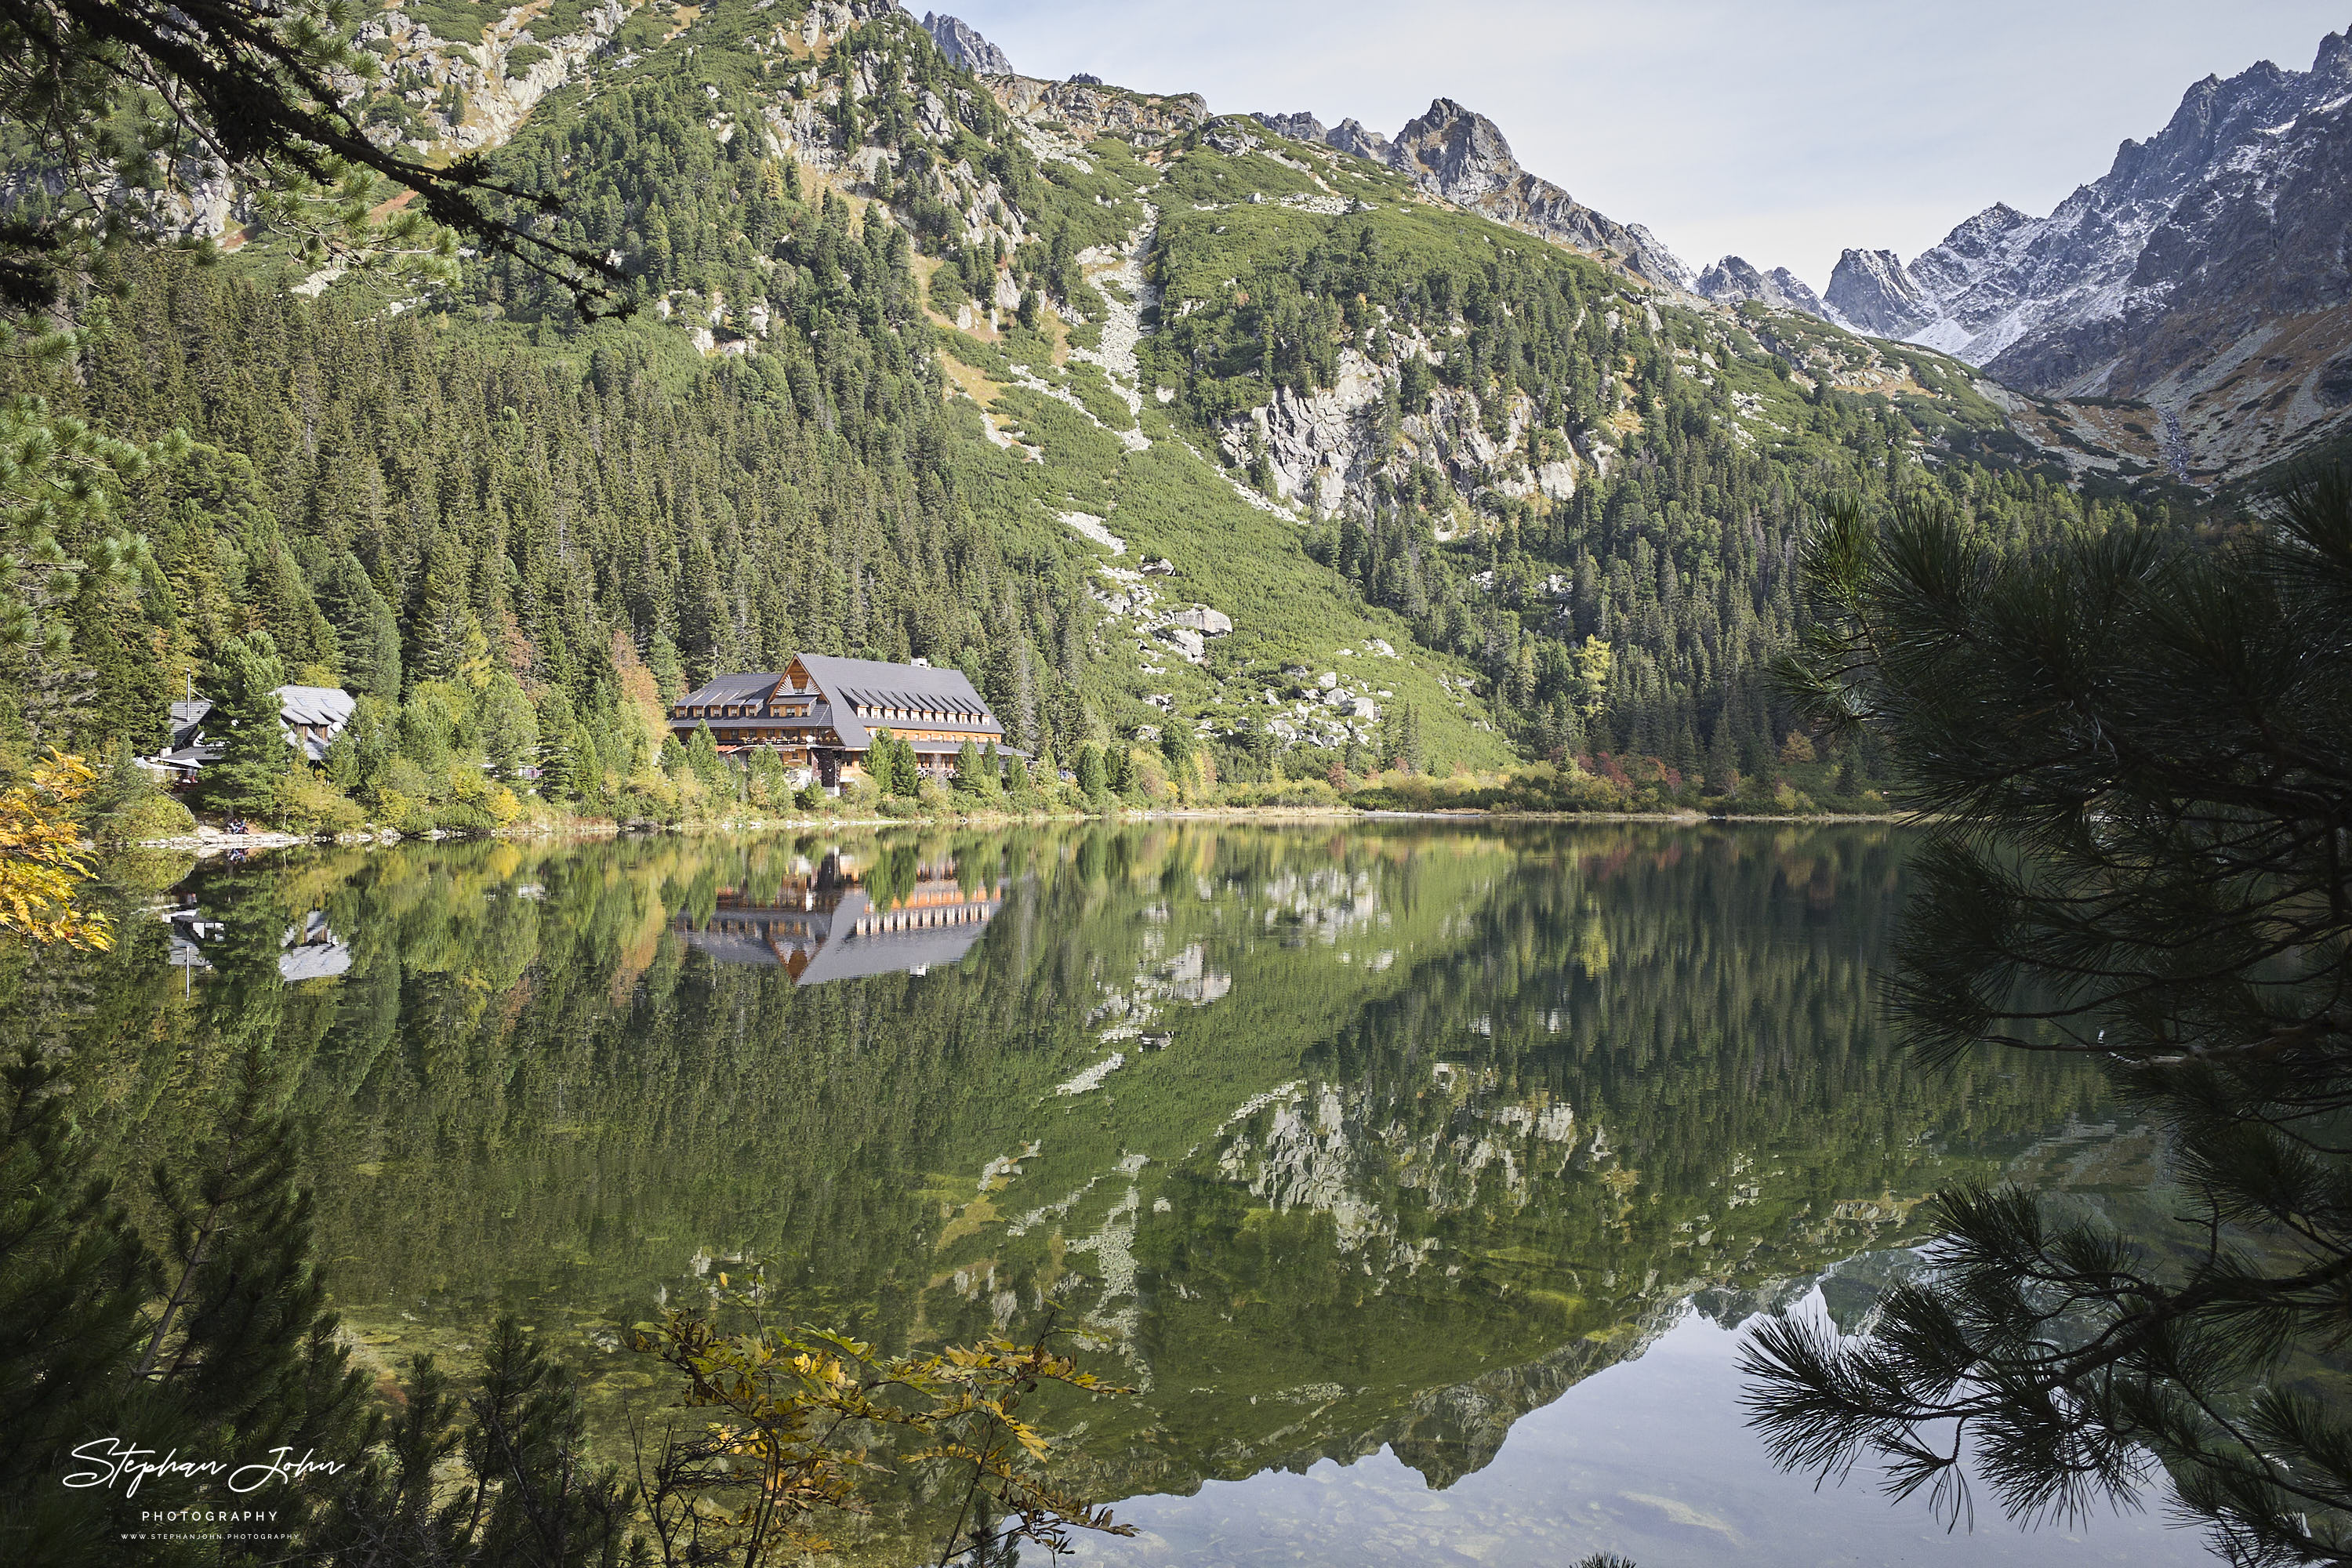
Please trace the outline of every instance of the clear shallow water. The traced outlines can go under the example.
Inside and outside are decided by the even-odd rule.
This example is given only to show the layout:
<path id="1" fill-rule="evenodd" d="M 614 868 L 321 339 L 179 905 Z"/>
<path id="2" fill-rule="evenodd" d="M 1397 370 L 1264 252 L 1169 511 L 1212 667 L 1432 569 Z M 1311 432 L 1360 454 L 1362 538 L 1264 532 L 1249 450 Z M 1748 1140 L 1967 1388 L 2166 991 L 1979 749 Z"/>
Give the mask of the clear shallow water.
<path id="1" fill-rule="evenodd" d="M 197 870 L 111 955 L 16 975 L 12 1028 L 70 1048 L 79 1102 L 128 1165 L 198 1135 L 247 1040 L 266 1039 L 288 1101 L 310 1121 L 328 1278 L 364 1355 L 393 1374 L 423 1351 L 461 1369 L 492 1315 L 518 1311 L 580 1365 L 605 1442 L 659 1393 L 627 1326 L 759 1268 L 796 1317 L 908 1345 L 1025 1327 L 1049 1296 L 1118 1331 L 1107 1370 L 1139 1393 L 1062 1410 L 1081 1485 L 1150 1529 L 1103 1561 L 1559 1563 L 1603 1547 L 1643 1562 L 2051 1562 L 2198 1560 L 2193 1542 L 2140 1520 L 2021 1536 L 1994 1521 L 1957 1538 L 1859 1484 L 1822 1493 L 1770 1470 L 1738 1417 L 1730 1331 L 1752 1313 L 1813 1300 L 1849 1329 L 1862 1323 L 1938 1184 L 2000 1178 L 2128 1202 L 2151 1178 L 2146 1140 L 2107 1124 L 2095 1079 L 2052 1065 L 1996 1059 L 1927 1074 L 1885 1048 L 1872 971 L 1902 893 L 1904 838 L 1893 829 L 1161 826 L 1058 833 L 421 846 L 309 854 Z"/>

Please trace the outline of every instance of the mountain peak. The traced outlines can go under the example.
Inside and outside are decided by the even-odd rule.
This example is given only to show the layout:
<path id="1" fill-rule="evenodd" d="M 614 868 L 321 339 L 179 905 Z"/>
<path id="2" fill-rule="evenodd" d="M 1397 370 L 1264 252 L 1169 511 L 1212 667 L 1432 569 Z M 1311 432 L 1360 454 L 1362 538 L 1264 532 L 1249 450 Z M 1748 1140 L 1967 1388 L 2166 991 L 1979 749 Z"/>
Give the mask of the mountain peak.
<path id="1" fill-rule="evenodd" d="M 2000 203 L 1966 220 L 1906 267 L 1889 252 L 1847 250 L 1824 297 L 1843 320 L 1864 331 L 1909 339 L 1982 367 L 2002 383 L 2048 396 L 2161 397 L 2173 419 L 2175 471 L 2189 478 L 2275 458 L 2342 426 L 2352 399 L 2338 395 L 2341 331 L 2280 332 L 2280 322 L 2352 308 L 2339 238 L 2352 221 L 2352 116 L 2339 110 L 2352 87 L 2352 34 L 2326 34 L 2307 73 L 2261 61 L 2226 79 L 2212 73 L 2189 87 L 2165 126 L 2145 140 L 2123 140 L 2110 169 L 2037 219 Z"/>
<path id="2" fill-rule="evenodd" d="M 1370 132 L 1354 118 L 1347 118 L 1326 132 L 1320 139 L 1339 151 L 1384 164 L 1391 163 L 1392 148 L 1388 137 Z M 1305 117 L 1311 122 L 1312 115 Z"/>
<path id="3" fill-rule="evenodd" d="M 1729 254 L 1704 270 L 1696 280 L 1696 291 L 1715 302 L 1730 305 L 1754 301 L 1827 319 L 1828 311 L 1811 289 L 1783 266 L 1763 273 L 1742 258 Z"/>
<path id="4" fill-rule="evenodd" d="M 1506 136 L 1490 118 L 1443 95 L 1433 100 L 1427 111 L 1405 124 L 1393 141 L 1369 131 L 1352 118 L 1327 129 L 1312 113 L 1255 114 L 1252 118 L 1281 136 L 1320 143 L 1388 166 L 1408 175 L 1424 191 L 1552 242 L 1612 256 L 1637 276 L 1676 289 L 1691 288 L 1690 270 L 1644 226 L 1616 222 L 1577 202 L 1565 189 L 1528 171 L 1515 159 Z"/>
<path id="5" fill-rule="evenodd" d="M 1286 114 L 1253 113 L 1251 117 L 1277 134 L 1291 140 L 1318 143 L 1328 143 L 1330 132 L 1311 112 L 1299 111 Z"/>
<path id="6" fill-rule="evenodd" d="M 1491 120 L 1446 98 L 1434 99 L 1428 111 L 1403 127 L 1392 143 L 1408 172 L 1457 202 L 1475 202 L 1478 197 L 1501 190 L 1523 173 L 1499 128 Z"/>
<path id="7" fill-rule="evenodd" d="M 1003 50 L 961 20 L 950 15 L 925 13 L 920 25 L 952 63 L 978 74 L 1013 75 L 1013 68 Z"/>
<path id="8" fill-rule="evenodd" d="M 2340 79 L 2352 79 L 2352 28 L 2343 33 L 2331 33 L 2323 37 L 2315 52 L 2311 72 L 2315 76 L 2326 75 Z"/>
<path id="9" fill-rule="evenodd" d="M 1931 317 L 1922 302 L 1922 289 L 1893 250 L 1849 248 L 1843 252 L 1822 300 L 1840 318 L 1859 330 L 1878 336 L 1903 338 Z"/>

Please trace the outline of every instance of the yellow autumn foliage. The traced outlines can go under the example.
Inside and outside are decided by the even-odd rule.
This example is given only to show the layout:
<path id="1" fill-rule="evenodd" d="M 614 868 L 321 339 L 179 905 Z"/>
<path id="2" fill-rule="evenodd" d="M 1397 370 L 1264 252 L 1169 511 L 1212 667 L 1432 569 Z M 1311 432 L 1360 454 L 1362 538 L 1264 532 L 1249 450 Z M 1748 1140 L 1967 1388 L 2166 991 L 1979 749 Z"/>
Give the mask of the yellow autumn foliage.
<path id="1" fill-rule="evenodd" d="M 73 896 L 90 875 L 89 859 L 71 809 L 94 784 L 95 773 L 79 757 L 52 752 L 34 767 L 27 781 L 0 789 L 0 930 L 42 942 L 62 942 L 80 948 L 105 952 L 113 945 L 112 923 L 104 914 L 75 908 Z"/>

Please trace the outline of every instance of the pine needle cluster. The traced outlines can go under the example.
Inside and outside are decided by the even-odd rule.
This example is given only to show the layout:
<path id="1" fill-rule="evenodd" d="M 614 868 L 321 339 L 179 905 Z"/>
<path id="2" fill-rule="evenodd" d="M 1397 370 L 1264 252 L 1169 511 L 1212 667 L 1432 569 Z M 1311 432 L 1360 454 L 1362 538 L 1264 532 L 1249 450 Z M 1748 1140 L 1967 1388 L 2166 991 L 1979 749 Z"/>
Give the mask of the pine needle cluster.
<path id="1" fill-rule="evenodd" d="M 2336 1370 L 2352 1324 L 2352 474 L 2310 478 L 2247 531 L 2204 542 L 2120 529 L 1993 566 L 1971 552 L 1948 510 L 1915 501 L 1882 524 L 1852 504 L 1833 508 L 1811 542 L 1804 568 L 1820 613 L 1809 642 L 1781 668 L 1783 685 L 1821 723 L 1875 729 L 1940 826 L 1916 865 L 1921 885 L 1899 937 L 1895 1012 L 1909 1047 L 1945 1062 L 1982 1046 L 2089 1057 L 2163 1134 L 2180 1221 L 2169 1234 L 2123 1233 L 2012 1189 L 1944 1194 L 1933 1272 L 1890 1295 L 1867 1339 L 1792 1321 L 1768 1324 L 1748 1355 L 1753 1412 L 1782 1462 L 1832 1475 L 1875 1460 L 1897 1496 L 1924 1492 L 1952 1520 L 1967 1516 L 1970 1469 L 2011 1516 L 2063 1519 L 2168 1477 L 2178 1506 L 2234 1563 L 2352 1561 L 2352 1429 Z"/>

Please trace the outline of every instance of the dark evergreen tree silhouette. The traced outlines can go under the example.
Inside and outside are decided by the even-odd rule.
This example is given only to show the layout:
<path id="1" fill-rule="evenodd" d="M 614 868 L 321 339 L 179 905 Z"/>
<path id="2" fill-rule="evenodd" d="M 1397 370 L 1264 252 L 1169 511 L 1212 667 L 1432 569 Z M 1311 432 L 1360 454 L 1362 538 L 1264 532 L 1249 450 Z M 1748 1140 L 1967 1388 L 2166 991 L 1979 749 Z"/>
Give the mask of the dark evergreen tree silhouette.
<path id="1" fill-rule="evenodd" d="M 1989 563 L 1932 498 L 1906 503 L 1883 528 L 1857 503 L 1833 507 L 1810 545 L 1805 574 L 1822 618 L 1782 679 L 1815 719 L 1883 738 L 1925 807 L 1941 816 L 1897 949 L 1896 1013 L 1911 1047 L 1947 1062 L 1982 1046 L 2094 1058 L 2164 1132 L 2180 1218 L 2173 1227 L 2130 1233 L 2062 1214 L 2018 1190 L 1954 1191 L 1941 1198 L 1937 1271 L 1893 1293 L 1870 1337 L 1848 1341 L 1799 1320 L 1768 1323 L 1748 1358 L 1756 1417 L 1783 1463 L 1831 1473 L 1875 1458 L 1897 1495 L 1925 1490 L 1950 1516 L 1965 1510 L 1971 1464 L 2006 1513 L 2063 1518 L 2159 1475 L 2232 1562 L 2271 1563 L 2352 1560 L 2352 1419 L 2302 1370 L 2341 1352 L 2352 1278 L 2352 476 L 2336 469 L 2284 493 L 2273 519 L 2207 547 L 2123 528 L 2025 558 Z"/>

